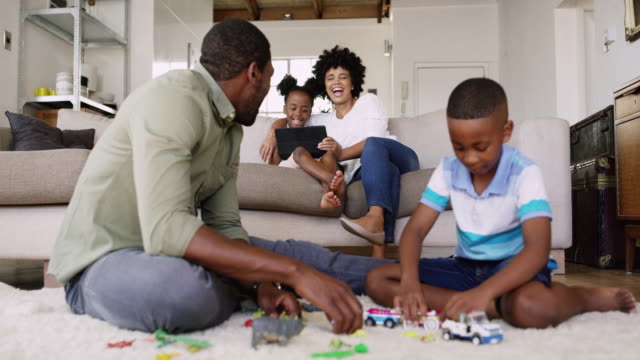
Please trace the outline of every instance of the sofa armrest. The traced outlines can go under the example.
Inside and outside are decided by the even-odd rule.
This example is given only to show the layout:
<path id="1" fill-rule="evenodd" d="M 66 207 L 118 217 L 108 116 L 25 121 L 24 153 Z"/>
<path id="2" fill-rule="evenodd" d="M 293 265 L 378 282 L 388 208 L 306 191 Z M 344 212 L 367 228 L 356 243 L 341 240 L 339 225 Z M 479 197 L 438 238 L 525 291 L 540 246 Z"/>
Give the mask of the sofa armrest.
<path id="1" fill-rule="evenodd" d="M 2 184 L 0 188 L 0 205 L 60 204 L 69 203 L 79 176 L 85 163 L 90 151 L 82 149 L 60 149 L 58 150 L 30 151 L 0 151 L 0 180 Z"/>
<path id="2" fill-rule="evenodd" d="M 10 128 L 8 127 L 0 126 L 0 151 L 7 151 L 12 150 L 12 133 Z"/>
<path id="3" fill-rule="evenodd" d="M 571 181 L 569 168 L 570 164 L 569 127 L 567 120 L 556 118 L 539 118 L 525 121 L 517 125 L 520 129 L 515 133 L 517 146 L 519 150 L 534 161 L 540 166 L 545 182 L 545 186 L 552 210 L 553 215 L 552 228 L 552 249 L 567 248 L 572 245 Z"/>

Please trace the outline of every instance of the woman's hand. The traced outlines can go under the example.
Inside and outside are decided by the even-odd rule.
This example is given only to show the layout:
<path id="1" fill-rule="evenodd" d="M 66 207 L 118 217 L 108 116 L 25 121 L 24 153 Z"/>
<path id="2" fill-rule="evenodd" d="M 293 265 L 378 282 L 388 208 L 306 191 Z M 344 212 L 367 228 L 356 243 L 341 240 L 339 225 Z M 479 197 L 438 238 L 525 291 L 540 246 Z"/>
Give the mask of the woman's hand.
<path id="1" fill-rule="evenodd" d="M 335 153 L 337 158 L 339 158 L 342 151 L 342 148 L 338 142 L 334 139 L 330 137 L 325 137 L 323 141 L 318 144 L 318 149 L 327 151 L 331 151 Z"/>
<path id="2" fill-rule="evenodd" d="M 277 152 L 276 140 L 273 129 L 270 129 L 269 132 L 265 138 L 259 149 L 259 153 L 262 160 L 266 163 L 270 163 L 276 150 Z"/>
<path id="3" fill-rule="evenodd" d="M 258 306 L 265 311 L 266 315 L 272 317 L 276 317 L 280 316 L 281 312 L 284 311 L 291 316 L 295 315 L 300 316 L 301 310 L 298 302 L 294 294 L 285 290 L 279 289 L 271 283 L 265 282 L 267 283 L 261 283 L 258 288 L 256 294 Z"/>
<path id="4" fill-rule="evenodd" d="M 400 310 L 407 322 L 417 322 L 420 316 L 427 313 L 428 309 L 422 290 L 420 283 L 416 281 L 408 283 L 401 281 L 399 295 L 395 296 L 393 301 L 394 303 L 394 308 Z"/>

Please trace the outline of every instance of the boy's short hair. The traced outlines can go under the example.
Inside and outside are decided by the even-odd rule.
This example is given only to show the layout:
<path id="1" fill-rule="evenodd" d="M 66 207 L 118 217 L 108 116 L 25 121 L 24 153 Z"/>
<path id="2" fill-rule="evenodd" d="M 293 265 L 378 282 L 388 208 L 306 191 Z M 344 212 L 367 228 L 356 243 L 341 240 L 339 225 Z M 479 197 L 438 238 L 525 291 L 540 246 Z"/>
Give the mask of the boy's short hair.
<path id="1" fill-rule="evenodd" d="M 464 81 L 457 86 L 452 92 L 449 98 L 447 108 L 447 117 L 457 119 L 475 119 L 487 116 L 495 112 L 498 107 L 502 105 L 507 106 L 507 100 L 505 92 L 500 84 L 490 79 L 484 78 L 472 78 Z"/>
<path id="2" fill-rule="evenodd" d="M 259 70 L 264 71 L 265 65 L 271 60 L 270 43 L 264 34 L 254 25 L 244 19 L 226 19 L 214 25 L 205 36 L 202 46 L 200 61 L 216 81 L 220 81 L 232 79 L 246 69 L 255 60 Z"/>

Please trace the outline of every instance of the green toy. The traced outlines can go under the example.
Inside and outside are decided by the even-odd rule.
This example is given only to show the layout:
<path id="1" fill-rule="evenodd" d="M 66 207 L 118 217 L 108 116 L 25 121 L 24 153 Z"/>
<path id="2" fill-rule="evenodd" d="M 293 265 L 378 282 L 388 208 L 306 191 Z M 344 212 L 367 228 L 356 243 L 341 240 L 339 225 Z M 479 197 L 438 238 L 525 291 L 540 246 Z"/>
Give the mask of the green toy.
<path id="1" fill-rule="evenodd" d="M 320 353 L 315 353 L 311 354 L 311 357 L 318 358 L 337 358 L 339 359 L 352 356 L 358 354 L 364 354 L 368 353 L 368 348 L 364 343 L 360 343 L 354 346 L 353 350 L 349 350 L 335 351 Z"/>
<path id="2" fill-rule="evenodd" d="M 202 348 L 207 348 L 212 346 L 211 344 L 205 341 L 201 340 L 194 339 L 182 336 L 171 335 L 160 329 L 154 332 L 154 336 L 158 341 L 163 342 L 169 340 L 177 341 L 182 342 L 188 345 L 196 346 Z"/>

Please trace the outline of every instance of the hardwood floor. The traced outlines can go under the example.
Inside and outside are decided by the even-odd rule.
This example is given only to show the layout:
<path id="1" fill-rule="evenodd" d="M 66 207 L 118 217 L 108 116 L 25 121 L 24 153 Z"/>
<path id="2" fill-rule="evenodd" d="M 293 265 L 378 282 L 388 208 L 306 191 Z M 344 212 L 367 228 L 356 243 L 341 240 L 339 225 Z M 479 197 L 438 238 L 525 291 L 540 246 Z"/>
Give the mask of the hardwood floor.
<path id="1" fill-rule="evenodd" d="M 614 287 L 623 287 L 629 289 L 639 301 L 640 299 L 640 269 L 636 269 L 634 273 L 630 275 L 626 274 L 623 269 L 618 269 L 606 270 L 573 263 L 567 262 L 566 267 L 566 275 L 554 275 L 552 280 L 562 282 L 568 285 L 597 286 Z M 42 261 L 10 260 L 0 260 L 0 281 L 22 289 L 40 289 L 43 285 L 43 266 Z M 392 258 L 396 255 L 395 248 L 390 251 L 386 255 Z M 357 253 L 362 252 L 356 250 L 340 249 L 347 253 Z"/>

